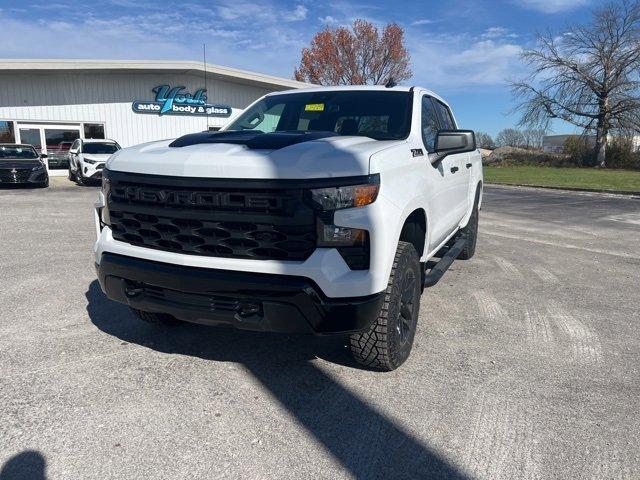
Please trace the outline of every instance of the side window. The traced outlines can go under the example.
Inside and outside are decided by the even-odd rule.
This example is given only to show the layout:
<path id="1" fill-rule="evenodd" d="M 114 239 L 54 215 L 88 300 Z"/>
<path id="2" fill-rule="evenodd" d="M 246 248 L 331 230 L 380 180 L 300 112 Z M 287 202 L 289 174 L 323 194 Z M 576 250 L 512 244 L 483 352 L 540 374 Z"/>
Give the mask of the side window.
<path id="1" fill-rule="evenodd" d="M 422 114 L 421 129 L 423 142 L 428 152 L 433 152 L 436 135 L 439 128 L 438 125 L 438 121 L 436 111 L 433 103 L 430 97 L 424 96 L 422 98 Z"/>
<path id="2" fill-rule="evenodd" d="M 75 140 L 72 145 L 71 144 L 70 150 L 74 150 L 75 152 L 79 146 L 79 140 Z"/>
<path id="3" fill-rule="evenodd" d="M 442 129 L 451 130 L 457 129 L 450 111 L 448 107 L 438 101 L 435 102 L 442 126 Z"/>

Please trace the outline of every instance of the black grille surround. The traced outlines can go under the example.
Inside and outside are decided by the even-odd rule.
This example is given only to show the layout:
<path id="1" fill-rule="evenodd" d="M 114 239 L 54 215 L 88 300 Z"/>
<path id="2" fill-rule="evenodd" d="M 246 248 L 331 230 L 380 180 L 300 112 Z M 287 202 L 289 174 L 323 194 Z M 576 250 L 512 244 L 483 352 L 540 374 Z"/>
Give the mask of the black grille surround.
<path id="1" fill-rule="evenodd" d="M 0 181 L 4 182 L 13 183 L 24 183 L 29 181 L 30 176 L 32 172 L 32 167 L 28 168 L 18 168 L 14 169 L 15 173 L 10 169 L 0 169 Z"/>
<path id="2" fill-rule="evenodd" d="M 368 182 L 369 176 L 326 179 L 290 180 L 215 179 L 188 177 L 174 177 L 118 172 L 104 169 L 110 189 L 107 195 L 108 217 L 114 239 L 134 245 L 160 250 L 193 255 L 264 260 L 305 261 L 317 248 L 317 212 L 308 196 L 308 188 L 345 185 Z M 365 262 L 356 262 L 356 269 L 368 268 L 368 244 Z"/>

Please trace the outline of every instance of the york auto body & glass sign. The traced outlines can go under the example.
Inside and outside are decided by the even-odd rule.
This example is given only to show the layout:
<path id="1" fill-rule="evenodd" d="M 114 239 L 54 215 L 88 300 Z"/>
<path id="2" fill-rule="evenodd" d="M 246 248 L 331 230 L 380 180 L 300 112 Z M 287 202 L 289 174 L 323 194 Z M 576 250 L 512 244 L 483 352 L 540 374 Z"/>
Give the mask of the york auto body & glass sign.
<path id="1" fill-rule="evenodd" d="M 151 90 L 156 94 L 155 101 L 134 101 L 132 104 L 132 109 L 135 113 L 163 115 L 195 115 L 221 117 L 229 117 L 233 111 L 230 106 L 211 104 L 207 103 L 206 89 L 200 88 L 193 94 L 186 91 L 184 86 L 177 86 L 172 88 L 168 85 L 158 85 Z"/>

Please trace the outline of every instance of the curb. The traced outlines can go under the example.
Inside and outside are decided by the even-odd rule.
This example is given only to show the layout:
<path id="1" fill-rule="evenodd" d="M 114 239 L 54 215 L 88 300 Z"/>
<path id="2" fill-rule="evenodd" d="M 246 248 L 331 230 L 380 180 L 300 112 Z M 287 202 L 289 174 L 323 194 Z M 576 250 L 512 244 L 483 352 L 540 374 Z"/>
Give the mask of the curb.
<path id="1" fill-rule="evenodd" d="M 549 186 L 530 184 L 511 184 L 501 183 L 485 182 L 485 185 L 513 187 L 539 188 L 544 189 L 564 191 L 606 194 L 626 196 L 627 197 L 640 199 L 640 192 L 628 191 L 607 190 L 601 189 L 591 189 L 575 187 L 563 187 Z"/>

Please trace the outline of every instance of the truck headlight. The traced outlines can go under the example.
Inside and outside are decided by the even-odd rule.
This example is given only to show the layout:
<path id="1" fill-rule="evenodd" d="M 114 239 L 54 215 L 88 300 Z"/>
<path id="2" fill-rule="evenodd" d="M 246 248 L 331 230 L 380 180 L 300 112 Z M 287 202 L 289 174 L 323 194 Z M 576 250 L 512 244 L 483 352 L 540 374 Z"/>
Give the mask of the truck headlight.
<path id="1" fill-rule="evenodd" d="M 45 167 L 44 163 L 40 162 L 40 164 L 32 168 L 32 171 L 39 171 L 44 169 Z"/>
<path id="2" fill-rule="evenodd" d="M 311 189 L 311 198 L 313 202 L 325 211 L 329 211 L 364 206 L 372 203 L 376 200 L 379 190 L 379 183 L 370 183 L 366 184 L 313 189 Z"/>
<path id="3" fill-rule="evenodd" d="M 101 228 L 104 226 L 110 226 L 110 217 L 108 207 L 108 201 L 110 190 L 110 181 L 108 177 L 108 171 L 104 169 L 103 173 L 101 190 L 103 195 L 104 201 L 104 206 L 98 209 L 98 214 L 100 222 Z"/>
<path id="4" fill-rule="evenodd" d="M 97 162 L 99 161 L 84 157 L 83 160 L 84 162 L 90 164 L 94 164 L 99 163 Z"/>

